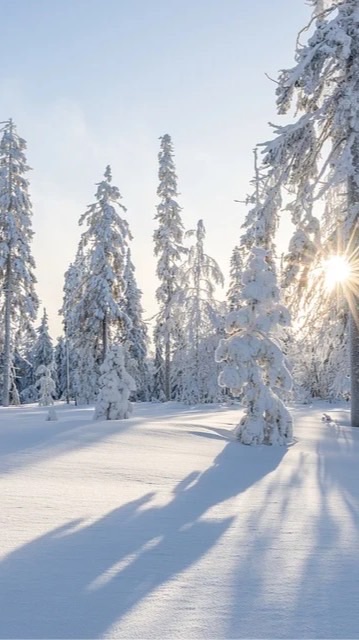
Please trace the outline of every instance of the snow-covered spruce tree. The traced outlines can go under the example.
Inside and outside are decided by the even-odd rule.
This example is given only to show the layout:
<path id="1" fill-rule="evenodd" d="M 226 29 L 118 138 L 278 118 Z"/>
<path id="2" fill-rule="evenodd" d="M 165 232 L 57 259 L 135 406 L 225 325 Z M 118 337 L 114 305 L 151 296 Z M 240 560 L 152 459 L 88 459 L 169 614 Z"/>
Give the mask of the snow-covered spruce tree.
<path id="1" fill-rule="evenodd" d="M 215 401 L 219 400 L 219 390 L 215 381 L 218 376 L 213 363 L 215 350 L 218 343 L 216 332 L 219 322 L 219 305 L 214 298 L 217 285 L 223 287 L 224 282 L 222 273 L 216 261 L 204 252 L 205 230 L 203 221 L 199 219 L 196 230 L 186 233 L 195 237 L 195 242 L 188 252 L 187 258 L 179 270 L 179 282 L 180 286 L 178 296 L 179 318 L 184 336 L 184 345 L 180 348 L 181 362 L 182 387 L 179 399 L 189 404 Z M 210 388 L 215 390 L 214 396 L 209 393 Z M 209 380 L 213 376 L 213 385 Z"/>
<path id="2" fill-rule="evenodd" d="M 159 306 L 159 311 L 156 322 L 155 338 L 162 343 L 163 347 L 164 368 L 163 372 L 164 382 L 164 393 L 167 400 L 171 399 L 171 373 L 172 339 L 176 297 L 178 292 L 178 285 L 177 281 L 178 269 L 182 256 L 186 251 L 183 245 L 183 226 L 180 213 L 181 209 L 176 199 L 178 195 L 177 188 L 177 178 L 174 165 L 172 140 L 166 133 L 161 139 L 161 148 L 159 154 L 159 186 L 157 192 L 160 202 L 157 207 L 157 213 L 155 218 L 158 223 L 158 227 L 154 234 L 154 252 L 158 259 L 156 272 L 160 282 L 156 295 Z"/>
<path id="3" fill-rule="evenodd" d="M 51 367 L 53 366 L 54 351 L 51 336 L 50 338 L 48 323 L 48 317 L 45 309 L 39 326 L 36 330 L 36 338 L 34 343 L 28 354 L 28 361 L 31 368 L 26 375 L 26 379 L 29 383 L 28 386 L 22 386 L 21 395 L 22 402 L 35 402 L 38 398 L 38 386 L 36 383 L 36 372 L 40 366 Z M 57 375 L 53 370 L 53 378 Z"/>
<path id="4" fill-rule="evenodd" d="M 37 338 L 32 351 L 32 363 L 35 370 L 36 371 L 40 365 L 50 366 L 53 362 L 54 354 L 52 339 L 49 334 L 48 317 L 45 307 L 43 313 L 43 315 L 39 326 L 36 330 Z"/>
<path id="5" fill-rule="evenodd" d="M 126 326 L 126 331 L 123 335 L 126 368 L 135 380 L 136 386 L 136 399 L 143 401 L 149 400 L 150 387 L 149 372 L 147 361 L 147 354 L 148 338 L 147 327 L 143 320 L 143 310 L 141 302 L 142 292 L 138 287 L 135 276 L 135 268 L 132 262 L 130 248 L 127 252 L 124 274 L 125 290 L 122 307 L 127 317 L 130 319 L 131 323 Z"/>
<path id="6" fill-rule="evenodd" d="M 105 172 L 105 179 L 98 184 L 95 201 L 80 218 L 80 224 L 88 225 L 86 231 L 82 234 L 75 262 L 66 274 L 64 301 L 62 311 L 64 318 L 66 338 L 72 351 L 76 353 L 76 370 L 74 374 L 74 381 L 80 401 L 91 402 L 97 393 L 98 369 L 99 365 L 104 359 L 108 346 L 114 337 L 125 333 L 131 324 L 122 304 L 126 287 L 124 277 L 125 263 L 128 244 L 131 237 L 127 221 L 119 215 L 127 211 L 120 201 L 121 197 L 118 188 L 111 184 L 112 178 L 109 165 Z"/>
<path id="7" fill-rule="evenodd" d="M 294 105 L 298 118 L 295 123 L 281 129 L 280 133 L 288 139 L 288 133 L 296 134 L 291 143 L 286 145 L 285 153 L 278 157 L 278 146 L 274 146 L 272 156 L 267 156 L 268 163 L 279 165 L 279 160 L 284 174 L 291 167 L 296 179 L 292 181 L 292 188 L 295 195 L 292 206 L 293 217 L 297 230 L 304 224 L 313 199 L 326 196 L 332 188 L 341 188 L 347 195 L 347 205 L 344 216 L 338 220 L 345 242 L 356 248 L 359 240 L 358 222 L 359 200 L 359 13 L 357 0 L 333 0 L 322 4 L 314 1 L 314 8 L 318 12 L 314 31 L 307 44 L 298 44 L 296 54 L 296 64 L 294 68 L 281 71 L 277 91 L 277 101 L 279 113 L 286 114 Z M 352 425 L 359 426 L 359 367 L 358 294 L 353 292 L 350 302 L 350 338 Z M 313 229 L 309 214 L 309 230 Z"/>
<path id="8" fill-rule="evenodd" d="M 79 223 L 87 225 L 87 229 L 81 236 L 80 247 L 87 259 L 82 288 L 82 299 L 77 306 L 75 312 L 82 321 L 82 329 L 88 328 L 101 343 L 102 355 L 102 360 L 104 360 L 111 334 L 111 328 L 114 324 L 124 326 L 130 323 L 129 318 L 120 306 L 126 287 L 124 276 L 126 254 L 129 242 L 132 238 L 127 221 L 122 218 L 119 212 L 126 213 L 126 209 L 120 201 L 121 197 L 119 189 L 111 184 L 112 178 L 110 166 L 106 166 L 104 180 L 99 183 L 96 195 L 96 202 L 88 207 L 87 211 L 81 216 Z"/>
<path id="9" fill-rule="evenodd" d="M 30 247 L 33 234 L 31 223 L 32 212 L 28 189 L 29 184 L 25 177 L 28 170 L 25 154 L 26 142 L 18 136 L 14 122 L 10 120 L 4 124 L 0 144 L 0 287 L 2 294 L 1 300 L 4 323 L 3 393 L 2 402 L 4 406 L 8 406 L 10 399 L 10 388 L 16 384 L 11 378 L 11 373 L 14 369 L 13 364 L 15 345 L 15 334 L 25 339 L 27 334 L 31 332 L 33 322 L 36 316 L 38 305 L 38 301 L 35 291 L 35 278 L 34 274 L 35 264 Z"/>
<path id="10" fill-rule="evenodd" d="M 230 275 L 229 273 L 230 280 L 228 289 L 227 294 L 227 300 L 230 312 L 239 308 L 240 300 L 240 294 L 242 286 L 242 282 L 241 282 L 243 270 L 243 252 L 240 247 L 236 245 L 233 250 L 230 261 Z"/>
<path id="11" fill-rule="evenodd" d="M 94 420 L 118 420 L 128 418 L 132 412 L 132 406 L 129 400 L 131 392 L 135 391 L 135 382 L 125 369 L 124 352 L 122 345 L 113 345 L 108 349 L 106 357 L 100 368 L 99 391 L 95 409 Z"/>
<path id="12" fill-rule="evenodd" d="M 289 389 L 291 385 L 291 377 L 285 365 L 282 352 L 273 333 L 277 325 L 286 326 L 289 322 L 289 313 L 279 302 L 279 289 L 276 283 L 276 276 L 267 260 L 268 253 L 265 249 L 254 247 L 251 251 L 248 263 L 243 274 L 243 287 L 241 297 L 241 308 L 228 314 L 226 327 L 229 337 L 221 340 L 216 352 L 216 361 L 226 363 L 218 381 L 221 386 L 230 388 L 233 395 L 243 395 L 245 406 L 245 413 L 235 431 L 237 438 L 244 444 L 254 445 L 261 444 L 273 444 L 284 445 L 292 441 L 292 422 L 290 414 L 277 394 L 279 389 Z"/>

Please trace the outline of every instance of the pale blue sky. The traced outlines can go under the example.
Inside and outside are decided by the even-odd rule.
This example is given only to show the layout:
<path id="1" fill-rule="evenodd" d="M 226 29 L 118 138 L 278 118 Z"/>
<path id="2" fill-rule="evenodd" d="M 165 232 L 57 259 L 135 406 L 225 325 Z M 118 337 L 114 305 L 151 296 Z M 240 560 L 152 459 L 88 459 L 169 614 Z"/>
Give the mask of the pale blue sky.
<path id="1" fill-rule="evenodd" d="M 34 210 L 33 226 L 36 234 L 32 250 L 37 264 L 38 292 L 50 315 L 51 330 L 54 337 L 60 333 L 61 320 L 56 317 L 62 298 L 63 274 L 74 255 L 79 237 L 78 218 L 93 199 L 94 184 L 100 180 L 106 164 L 111 164 L 115 183 L 121 191 L 134 237 L 133 253 L 147 318 L 155 312 L 155 264 L 152 254 L 152 237 L 156 202 L 158 137 L 168 132 L 173 138 L 184 225 L 192 229 L 199 218 L 203 218 L 207 229 L 207 251 L 218 260 L 227 278 L 230 253 L 239 236 L 245 208 L 233 202 L 247 193 L 252 175 L 252 150 L 255 144 L 272 136 L 267 121 L 280 121 L 275 111 L 275 85 L 266 78 L 265 72 L 275 79 L 278 69 L 292 65 L 296 33 L 309 21 L 310 9 L 303 0 L 1 0 L 2 36 L 0 40 L 0 121 L 13 116 L 19 132 L 28 142 L 28 160 L 33 169 L 29 176 Z"/>

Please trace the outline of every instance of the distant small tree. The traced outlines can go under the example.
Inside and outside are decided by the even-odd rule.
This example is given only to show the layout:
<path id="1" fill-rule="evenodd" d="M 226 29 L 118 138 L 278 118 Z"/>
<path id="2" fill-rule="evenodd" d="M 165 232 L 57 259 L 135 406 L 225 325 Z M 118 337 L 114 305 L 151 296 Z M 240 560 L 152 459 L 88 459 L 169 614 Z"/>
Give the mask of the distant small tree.
<path id="1" fill-rule="evenodd" d="M 51 338 L 49 333 L 48 320 L 46 309 L 44 309 L 43 315 L 39 326 L 36 330 L 36 337 L 35 342 L 32 347 L 28 349 L 24 363 L 24 374 L 21 387 L 21 398 L 22 402 L 36 402 L 39 398 L 39 388 L 36 379 L 38 369 L 42 366 L 50 367 L 52 372 L 52 377 L 56 380 L 56 372 L 54 368 L 54 352 Z"/>
<path id="2" fill-rule="evenodd" d="M 239 308 L 240 301 L 240 297 L 242 285 L 241 281 L 243 270 L 243 256 L 240 247 L 236 245 L 233 250 L 231 257 L 230 264 L 230 280 L 229 287 L 227 293 L 227 300 L 230 312 Z"/>
<path id="3" fill-rule="evenodd" d="M 39 406 L 49 406 L 54 404 L 54 398 L 56 394 L 56 385 L 54 380 L 52 376 L 53 372 L 53 368 L 50 366 L 40 365 L 36 371 L 36 375 L 38 379 L 36 383 L 39 391 Z"/>
<path id="4" fill-rule="evenodd" d="M 124 356 L 124 351 L 122 345 L 112 345 L 108 351 L 105 360 L 100 368 L 99 391 L 95 409 L 94 420 L 116 420 L 128 418 L 132 412 L 132 406 L 129 400 L 131 392 L 135 391 L 135 382 L 125 369 Z"/>
<path id="5" fill-rule="evenodd" d="M 31 357 L 33 366 L 35 371 L 42 365 L 48 366 L 52 365 L 54 357 L 54 352 L 52 340 L 49 333 L 48 316 L 45 308 L 44 310 L 42 318 L 39 326 L 36 331 L 37 335 L 37 338 L 32 351 Z"/>

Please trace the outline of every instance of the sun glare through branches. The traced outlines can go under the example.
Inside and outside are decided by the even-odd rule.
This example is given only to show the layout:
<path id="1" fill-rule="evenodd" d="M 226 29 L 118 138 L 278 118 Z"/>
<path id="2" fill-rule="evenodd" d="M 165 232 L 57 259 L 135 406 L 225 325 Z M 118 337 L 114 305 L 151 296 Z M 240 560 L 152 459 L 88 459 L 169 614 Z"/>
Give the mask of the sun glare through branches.
<path id="1" fill-rule="evenodd" d="M 345 255 L 335 255 L 327 259 L 324 265 L 326 287 L 330 290 L 334 288 L 337 284 L 343 284 L 350 278 L 351 274 L 351 266 Z"/>
<path id="2" fill-rule="evenodd" d="M 345 249 L 339 250 L 337 254 L 327 257 L 322 267 L 325 277 L 325 285 L 328 292 L 335 290 L 342 290 L 350 309 L 352 315 L 359 327 L 359 316 L 357 306 L 357 300 L 359 297 L 359 247 L 355 246 L 357 243 L 357 227 L 355 227 L 352 232 L 350 239 Z M 339 244 L 343 247 L 343 243 Z"/>

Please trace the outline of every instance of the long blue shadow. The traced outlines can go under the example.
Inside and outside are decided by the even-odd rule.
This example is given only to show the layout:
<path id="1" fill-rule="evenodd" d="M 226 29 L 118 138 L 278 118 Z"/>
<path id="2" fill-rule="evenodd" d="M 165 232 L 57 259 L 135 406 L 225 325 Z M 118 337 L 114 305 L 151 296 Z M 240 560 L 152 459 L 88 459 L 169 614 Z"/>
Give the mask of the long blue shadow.
<path id="1" fill-rule="evenodd" d="M 251 455 L 251 465 L 241 465 L 243 446 L 231 441 L 226 445 L 210 467 L 204 473 L 192 472 L 174 488 L 172 500 L 164 506 L 151 505 L 152 494 L 148 494 L 113 511 L 94 523 L 88 525 L 76 521 L 49 532 L 9 554 L 0 564 L 0 599 L 1 605 L 0 638 L 95 638 L 102 637 L 111 624 L 120 619 L 154 590 L 185 570 L 207 553 L 227 531 L 233 521 L 232 516 L 214 520 L 202 518 L 211 507 L 239 494 L 276 468 L 285 452 L 282 448 L 259 451 L 257 456 Z"/>

